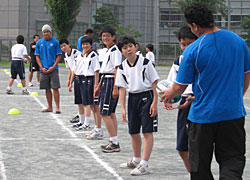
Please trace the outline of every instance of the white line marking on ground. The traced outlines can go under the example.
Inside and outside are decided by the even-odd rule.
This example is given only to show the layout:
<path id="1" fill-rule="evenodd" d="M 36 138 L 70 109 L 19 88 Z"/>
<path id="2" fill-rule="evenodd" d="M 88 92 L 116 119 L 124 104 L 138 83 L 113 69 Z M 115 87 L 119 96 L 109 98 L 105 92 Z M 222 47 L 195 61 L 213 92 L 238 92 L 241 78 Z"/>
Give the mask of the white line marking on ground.
<path id="1" fill-rule="evenodd" d="M 2 151 L 0 149 L 0 163 L 1 175 L 3 180 L 7 180 L 6 171 L 3 159 Z"/>
<path id="2" fill-rule="evenodd" d="M 97 154 L 95 154 L 93 150 L 92 150 L 88 147 L 85 145 L 80 144 L 80 147 L 84 149 L 89 153 L 91 154 L 94 159 L 110 173 L 119 180 L 123 180 L 116 172 L 116 171 L 105 162 L 99 158 Z M 63 129 L 67 131 L 73 138 L 77 138 L 77 135 L 72 131 L 64 125 L 63 121 L 60 120 L 55 114 L 49 113 L 56 121 L 62 128 Z M 33 96 L 33 97 L 38 103 L 41 107 L 45 109 L 46 107 L 37 97 Z M 3 174 L 3 176 L 4 178 L 5 173 L 5 169 L 2 170 Z M 0 156 L 0 163 L 2 162 Z M 2 180 L 7 180 L 5 179 L 3 178 L 4 179 Z M 17 81 L 16 81 L 17 83 L 19 82 Z"/>

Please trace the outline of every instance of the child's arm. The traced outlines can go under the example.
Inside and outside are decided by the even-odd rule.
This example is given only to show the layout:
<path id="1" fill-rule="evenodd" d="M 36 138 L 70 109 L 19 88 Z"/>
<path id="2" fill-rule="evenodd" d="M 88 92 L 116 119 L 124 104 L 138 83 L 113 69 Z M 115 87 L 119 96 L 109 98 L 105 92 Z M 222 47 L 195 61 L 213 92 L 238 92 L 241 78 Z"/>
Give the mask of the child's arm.
<path id="1" fill-rule="evenodd" d="M 70 82 L 68 88 L 69 88 L 69 92 L 73 91 L 72 90 L 72 86 L 74 79 L 75 75 L 73 71 L 71 73 L 71 77 Z"/>
<path id="2" fill-rule="evenodd" d="M 129 121 L 126 119 L 126 106 L 125 108 L 126 100 L 126 89 L 122 87 L 120 87 L 119 90 L 119 95 L 120 101 L 122 112 L 122 121 L 127 122 Z"/>
<path id="3" fill-rule="evenodd" d="M 113 98 L 117 98 L 119 94 L 118 89 L 118 88 L 115 84 L 114 82 L 113 90 L 112 94 Z M 115 69 L 114 81 L 115 83 L 116 77 L 118 66 L 116 66 Z"/>
<path id="4" fill-rule="evenodd" d="M 156 88 L 158 81 L 157 79 L 152 85 L 153 89 L 153 101 L 150 107 L 150 113 L 151 117 L 153 117 L 157 115 L 157 106 L 158 96 L 156 90 Z"/>
<path id="5" fill-rule="evenodd" d="M 98 88 L 99 74 L 99 70 L 98 70 L 96 71 L 95 72 L 95 76 L 94 74 L 95 79 L 94 84 L 94 97 L 97 98 L 100 94 L 100 88 Z"/>
<path id="6" fill-rule="evenodd" d="M 25 57 L 23 58 L 27 58 L 30 64 L 31 60 L 30 56 L 26 55 L 22 55 Z"/>
<path id="7" fill-rule="evenodd" d="M 70 84 L 71 76 L 72 73 L 69 67 L 68 72 L 67 85 L 68 88 Z"/>

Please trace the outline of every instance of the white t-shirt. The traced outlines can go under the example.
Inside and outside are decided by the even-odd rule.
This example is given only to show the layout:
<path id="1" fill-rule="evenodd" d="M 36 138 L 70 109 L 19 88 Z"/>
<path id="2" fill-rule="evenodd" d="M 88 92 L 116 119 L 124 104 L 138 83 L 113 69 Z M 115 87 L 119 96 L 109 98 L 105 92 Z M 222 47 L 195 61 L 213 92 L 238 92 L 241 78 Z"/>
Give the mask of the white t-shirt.
<path id="1" fill-rule="evenodd" d="M 73 71 L 76 75 L 93 76 L 94 76 L 95 72 L 99 70 L 100 70 L 100 65 L 98 55 L 93 51 L 89 53 L 87 57 L 86 54 L 83 57 L 82 54 L 79 54 L 76 59 L 75 65 L 73 69 Z"/>
<path id="2" fill-rule="evenodd" d="M 116 85 L 120 87 L 126 88 L 128 92 L 133 93 L 138 93 L 148 91 L 153 89 L 152 85 L 155 81 L 159 79 L 159 77 L 156 70 L 151 61 L 142 56 L 137 56 L 136 62 L 135 62 L 133 66 L 130 65 L 127 59 L 125 59 L 119 67 L 117 72 L 115 84 Z"/>
<path id="3" fill-rule="evenodd" d="M 23 60 L 24 58 L 23 54 L 24 55 L 28 55 L 26 46 L 25 46 L 22 44 L 16 44 L 12 46 L 11 51 L 11 55 L 13 60 Z"/>
<path id="4" fill-rule="evenodd" d="M 106 53 L 108 49 L 106 48 L 101 48 L 103 49 L 99 49 L 97 50 L 99 58 L 99 62 L 102 62 L 103 60 L 103 58 Z"/>
<path id="5" fill-rule="evenodd" d="M 117 46 L 115 45 L 114 45 L 108 49 L 104 55 L 103 53 L 102 60 L 103 61 L 102 66 L 100 72 L 101 73 L 103 74 L 108 73 L 115 73 L 115 67 L 119 66 L 121 63 L 122 59 L 122 55 Z"/>
<path id="6" fill-rule="evenodd" d="M 178 73 L 180 64 L 183 57 L 182 55 L 178 57 L 174 62 L 170 70 L 167 80 L 171 81 L 172 82 L 176 82 L 176 78 Z M 192 88 L 192 84 L 189 84 L 185 91 L 183 92 L 182 96 L 186 97 L 190 95 L 191 94 L 193 94 Z"/>
<path id="7" fill-rule="evenodd" d="M 152 61 L 153 64 L 155 64 L 155 57 L 153 52 L 150 51 L 146 53 L 146 58 Z"/>
<path id="8" fill-rule="evenodd" d="M 69 56 L 66 52 L 65 55 L 64 59 L 66 68 L 71 70 L 71 72 L 73 68 L 75 63 L 75 60 L 80 53 L 81 55 L 81 52 L 76 49 L 71 49 L 70 55 Z"/>

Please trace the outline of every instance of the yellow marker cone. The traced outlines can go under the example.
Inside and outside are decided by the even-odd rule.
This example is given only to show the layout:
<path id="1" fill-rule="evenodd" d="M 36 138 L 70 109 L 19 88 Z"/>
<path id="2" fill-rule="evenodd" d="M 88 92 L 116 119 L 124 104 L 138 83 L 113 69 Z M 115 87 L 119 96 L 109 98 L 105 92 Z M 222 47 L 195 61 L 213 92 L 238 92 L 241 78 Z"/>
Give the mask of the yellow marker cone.
<path id="1" fill-rule="evenodd" d="M 8 69 L 4 69 L 4 72 L 8 72 Z"/>
<path id="2" fill-rule="evenodd" d="M 14 108 L 10 109 L 8 112 L 8 114 L 13 115 L 18 115 L 19 113 L 18 109 Z"/>
<path id="3" fill-rule="evenodd" d="M 18 83 L 17 87 L 23 87 L 21 83 Z"/>
<path id="4" fill-rule="evenodd" d="M 38 96 L 38 93 L 37 92 L 33 92 L 29 95 L 32 96 Z"/>
<path id="5" fill-rule="evenodd" d="M 11 72 L 6 72 L 6 74 L 11 75 Z"/>

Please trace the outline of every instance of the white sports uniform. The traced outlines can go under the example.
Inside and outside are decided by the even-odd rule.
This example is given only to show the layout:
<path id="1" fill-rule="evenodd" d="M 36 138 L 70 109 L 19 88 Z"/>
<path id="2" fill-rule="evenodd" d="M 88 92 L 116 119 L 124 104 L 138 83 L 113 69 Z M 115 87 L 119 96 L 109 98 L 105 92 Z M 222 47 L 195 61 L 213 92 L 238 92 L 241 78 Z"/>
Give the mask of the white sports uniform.
<path id="1" fill-rule="evenodd" d="M 155 64 L 155 56 L 153 52 L 150 51 L 146 53 L 146 58 L 152 61 L 153 64 Z"/>

